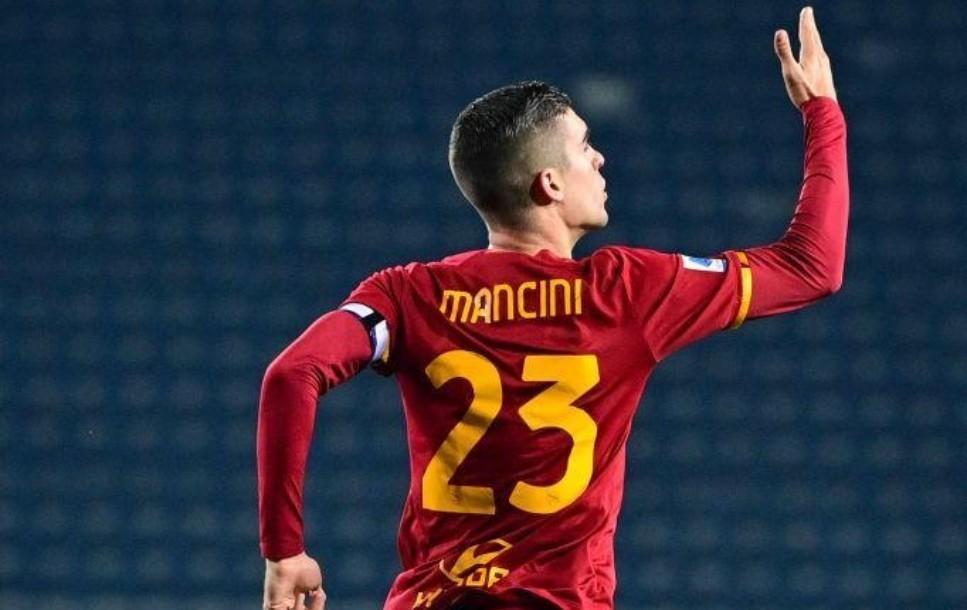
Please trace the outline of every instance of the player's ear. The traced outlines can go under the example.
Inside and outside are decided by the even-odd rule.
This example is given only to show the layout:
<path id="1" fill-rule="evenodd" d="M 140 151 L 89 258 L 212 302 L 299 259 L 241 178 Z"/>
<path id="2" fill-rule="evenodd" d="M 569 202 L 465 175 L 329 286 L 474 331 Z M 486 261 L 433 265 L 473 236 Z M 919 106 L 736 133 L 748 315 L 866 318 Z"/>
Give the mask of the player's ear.
<path id="1" fill-rule="evenodd" d="M 530 190 L 531 199 L 539 205 L 547 205 L 554 202 L 562 201 L 564 197 L 563 181 L 560 172 L 554 168 L 549 167 L 541 170 L 537 173 L 532 182 Z"/>

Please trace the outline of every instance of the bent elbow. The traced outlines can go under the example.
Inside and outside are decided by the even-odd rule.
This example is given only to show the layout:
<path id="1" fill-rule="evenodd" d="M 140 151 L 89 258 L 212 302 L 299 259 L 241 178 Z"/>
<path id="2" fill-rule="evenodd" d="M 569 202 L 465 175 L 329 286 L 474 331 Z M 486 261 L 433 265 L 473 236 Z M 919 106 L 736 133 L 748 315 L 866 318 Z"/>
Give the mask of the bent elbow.
<path id="1" fill-rule="evenodd" d="M 294 369 L 291 362 L 286 359 L 284 354 L 281 354 L 272 361 L 266 368 L 263 375 L 262 383 L 265 385 L 282 380 L 291 376 Z"/>
<path id="2" fill-rule="evenodd" d="M 283 385 L 312 379 L 314 375 L 311 367 L 288 354 L 284 352 L 269 364 L 264 373 L 262 382 L 263 387 Z"/>
<path id="3" fill-rule="evenodd" d="M 842 287 L 843 283 L 843 278 L 842 274 L 838 274 L 838 275 L 834 277 L 832 281 L 829 283 L 827 296 L 834 294 L 840 291 Z"/>
<path id="4" fill-rule="evenodd" d="M 839 292 L 843 284 L 843 270 L 841 267 L 836 270 L 826 274 L 823 279 L 818 288 L 819 298 L 825 298 Z"/>
<path id="5" fill-rule="evenodd" d="M 811 273 L 798 272 L 795 276 L 802 292 L 802 296 L 807 303 L 814 303 L 835 294 L 842 288 L 843 280 L 842 267 L 831 269 L 816 265 Z"/>
<path id="6" fill-rule="evenodd" d="M 817 299 L 830 296 L 838 292 L 842 287 L 844 279 L 845 265 L 845 257 L 842 252 L 838 252 L 833 247 L 817 248 L 815 252 L 805 250 L 800 253 L 800 276 L 809 282 L 816 294 Z"/>

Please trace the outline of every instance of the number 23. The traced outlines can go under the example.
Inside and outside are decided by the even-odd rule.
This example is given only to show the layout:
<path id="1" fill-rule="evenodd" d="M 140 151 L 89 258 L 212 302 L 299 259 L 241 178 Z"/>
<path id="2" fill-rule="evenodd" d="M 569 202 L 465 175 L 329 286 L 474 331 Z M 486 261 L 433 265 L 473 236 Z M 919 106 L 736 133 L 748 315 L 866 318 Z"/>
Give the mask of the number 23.
<path id="1" fill-rule="evenodd" d="M 508 500 L 515 508 L 532 513 L 547 514 L 559 511 L 571 504 L 585 491 L 591 479 L 597 426 L 588 413 L 571 404 L 600 382 L 597 358 L 593 355 L 531 355 L 524 358 L 522 381 L 556 382 L 522 406 L 519 411 L 521 417 L 531 430 L 553 427 L 563 430 L 573 441 L 564 475 L 555 483 L 543 487 L 518 480 Z M 426 509 L 445 512 L 479 514 L 496 514 L 493 489 L 485 486 L 453 485 L 450 481 L 461 463 L 480 440 L 499 413 L 502 405 L 502 386 L 496 366 L 482 355 L 467 350 L 453 350 L 436 357 L 426 368 L 426 373 L 436 389 L 455 378 L 467 379 L 472 388 L 472 401 L 461 420 L 454 426 L 429 462 L 422 479 L 423 505 Z"/>

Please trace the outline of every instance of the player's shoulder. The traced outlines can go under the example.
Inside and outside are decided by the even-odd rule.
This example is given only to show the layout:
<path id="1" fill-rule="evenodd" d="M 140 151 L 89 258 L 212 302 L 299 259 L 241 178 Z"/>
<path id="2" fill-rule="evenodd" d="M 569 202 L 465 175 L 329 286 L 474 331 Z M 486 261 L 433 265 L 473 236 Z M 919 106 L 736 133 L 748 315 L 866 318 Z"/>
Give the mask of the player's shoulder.
<path id="1" fill-rule="evenodd" d="M 674 253 L 647 248 L 622 245 L 610 245 L 599 248 L 587 258 L 594 266 L 618 268 L 634 267 L 673 268 L 677 263 L 678 255 Z"/>
<path id="2" fill-rule="evenodd" d="M 681 258 L 679 254 L 648 248 L 623 245 L 609 245 L 598 248 L 587 257 L 577 260 L 563 259 L 554 256 L 545 250 L 529 259 L 536 264 L 547 264 L 572 268 L 577 271 L 582 268 L 595 272 L 605 273 L 640 270 L 671 271 L 679 264 Z M 506 263 L 515 260 L 515 256 L 487 256 L 494 251 L 478 249 L 455 253 L 439 259 L 424 261 L 415 261 L 383 268 L 372 275 L 386 281 L 407 282 L 439 275 L 448 271 L 458 273 L 485 266 L 489 268 L 499 267 L 501 262 Z"/>

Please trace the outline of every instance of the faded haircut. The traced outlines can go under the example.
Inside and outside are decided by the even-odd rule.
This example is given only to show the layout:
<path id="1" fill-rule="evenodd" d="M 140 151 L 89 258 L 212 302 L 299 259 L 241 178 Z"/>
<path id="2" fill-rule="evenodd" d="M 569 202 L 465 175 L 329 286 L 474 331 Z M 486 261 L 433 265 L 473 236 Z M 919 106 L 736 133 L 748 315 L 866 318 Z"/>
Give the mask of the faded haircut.
<path id="1" fill-rule="evenodd" d="M 452 129 L 449 146 L 449 162 L 455 181 L 464 195 L 487 222 L 510 227 L 522 227 L 530 200 L 530 187 L 538 171 L 545 167 L 563 167 L 566 162 L 561 134 L 556 128 L 558 118 L 572 107 L 571 98 L 555 87 L 541 81 L 528 81 L 502 87 L 486 94 L 470 103 L 458 116 Z"/>

